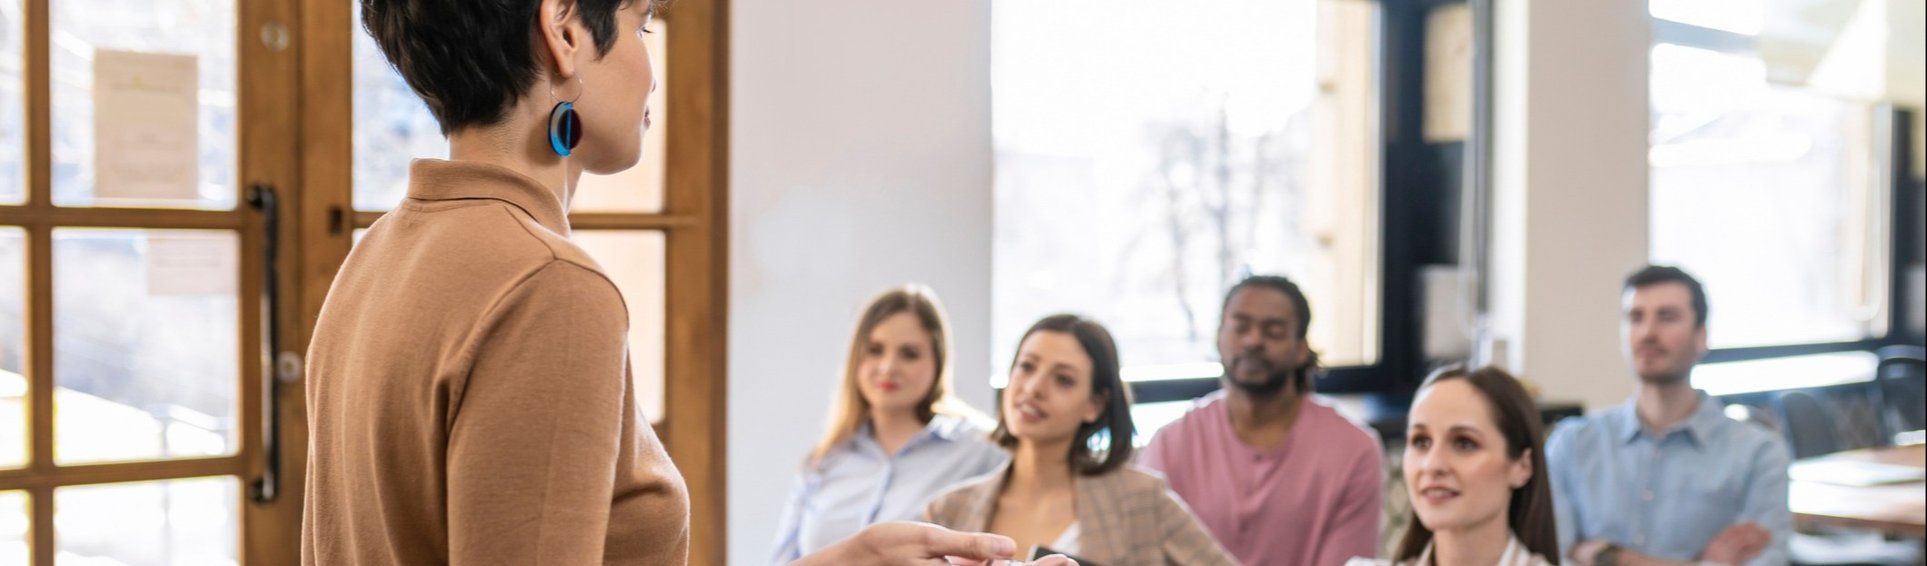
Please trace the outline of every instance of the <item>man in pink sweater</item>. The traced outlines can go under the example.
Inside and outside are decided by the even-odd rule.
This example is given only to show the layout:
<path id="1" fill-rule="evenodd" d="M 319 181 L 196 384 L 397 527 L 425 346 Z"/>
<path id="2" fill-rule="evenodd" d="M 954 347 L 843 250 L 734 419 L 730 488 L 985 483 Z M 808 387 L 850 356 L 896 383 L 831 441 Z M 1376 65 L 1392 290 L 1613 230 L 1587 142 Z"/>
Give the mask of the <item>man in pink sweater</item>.
<path id="1" fill-rule="evenodd" d="M 1170 485 L 1226 549 L 1246 565 L 1337 566 L 1356 556 L 1375 557 L 1384 489 L 1381 448 L 1376 434 L 1346 419 L 1329 406 L 1311 398 L 1311 374 L 1318 368 L 1317 357 L 1304 340 L 1312 316 L 1306 298 L 1294 283 L 1280 276 L 1252 276 L 1233 286 L 1225 300 L 1217 343 L 1224 368 L 1222 389 L 1205 397 L 1185 416 L 1159 431 L 1139 458 L 1142 465 L 1165 473 Z"/>

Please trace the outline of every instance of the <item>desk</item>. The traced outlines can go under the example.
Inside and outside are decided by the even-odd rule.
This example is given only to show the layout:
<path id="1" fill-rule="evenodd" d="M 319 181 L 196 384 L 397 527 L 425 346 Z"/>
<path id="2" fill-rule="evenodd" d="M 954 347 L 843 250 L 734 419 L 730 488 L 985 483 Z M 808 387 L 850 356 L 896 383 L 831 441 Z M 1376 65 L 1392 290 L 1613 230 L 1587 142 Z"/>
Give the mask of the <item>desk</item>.
<path id="1" fill-rule="evenodd" d="M 1789 505 L 1799 526 L 1827 525 L 1874 530 L 1893 535 L 1912 537 L 1927 537 L 1927 485 L 1920 481 L 1874 486 L 1849 486 L 1798 480 L 1791 482 Z M 1824 462 L 1871 462 L 1927 468 L 1927 445 L 1916 445 L 1848 451 L 1799 461 L 1793 465 Z"/>

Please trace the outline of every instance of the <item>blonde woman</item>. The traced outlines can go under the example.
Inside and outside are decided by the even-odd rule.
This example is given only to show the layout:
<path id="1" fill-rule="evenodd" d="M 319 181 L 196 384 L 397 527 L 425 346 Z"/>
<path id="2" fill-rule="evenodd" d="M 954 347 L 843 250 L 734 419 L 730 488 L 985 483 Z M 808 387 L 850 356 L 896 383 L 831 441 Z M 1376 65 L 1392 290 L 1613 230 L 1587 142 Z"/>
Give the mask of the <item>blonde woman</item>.
<path id="1" fill-rule="evenodd" d="M 981 416 L 950 397 L 952 375 L 949 325 L 940 302 L 930 288 L 914 284 L 886 291 L 869 302 L 853 334 L 826 432 L 804 465 L 792 491 L 777 537 L 772 563 L 786 563 L 831 544 L 877 522 L 916 519 L 929 499 L 961 480 L 995 470 L 1008 461 L 1004 451 L 989 441 Z"/>

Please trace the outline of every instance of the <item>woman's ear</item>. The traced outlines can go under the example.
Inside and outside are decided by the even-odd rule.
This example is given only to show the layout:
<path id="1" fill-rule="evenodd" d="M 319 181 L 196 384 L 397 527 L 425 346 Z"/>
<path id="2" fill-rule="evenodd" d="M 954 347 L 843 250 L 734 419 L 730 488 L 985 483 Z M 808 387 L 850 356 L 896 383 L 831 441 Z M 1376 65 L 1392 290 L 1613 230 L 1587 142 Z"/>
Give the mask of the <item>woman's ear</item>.
<path id="1" fill-rule="evenodd" d="M 1524 487 L 1530 480 L 1535 472 L 1533 468 L 1533 450 L 1527 447 L 1518 458 L 1513 461 L 1509 467 L 1508 474 L 1509 483 L 1514 490 Z"/>
<path id="2" fill-rule="evenodd" d="M 539 51 L 547 53 L 549 60 L 554 64 L 553 71 L 560 79 L 573 79 L 578 71 L 576 63 L 578 50 L 582 47 L 585 30 L 581 26 L 576 0 L 541 0 L 538 10 L 537 39 Z"/>

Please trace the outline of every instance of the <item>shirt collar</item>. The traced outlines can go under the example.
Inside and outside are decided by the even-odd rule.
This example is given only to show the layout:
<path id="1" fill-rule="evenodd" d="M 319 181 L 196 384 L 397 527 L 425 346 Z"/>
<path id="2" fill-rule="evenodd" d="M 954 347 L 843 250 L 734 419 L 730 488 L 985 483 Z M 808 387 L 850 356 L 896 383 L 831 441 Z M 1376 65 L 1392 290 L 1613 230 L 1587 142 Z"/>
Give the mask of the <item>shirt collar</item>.
<path id="1" fill-rule="evenodd" d="M 1532 564 L 1536 563 L 1535 559 L 1541 558 L 1529 551 L 1518 538 L 1515 533 L 1510 533 L 1507 545 L 1498 562 L 1498 566 L 1508 566 Z M 1412 566 L 1431 566 L 1435 541 L 1428 541 L 1414 561 L 1405 564 Z"/>
<path id="2" fill-rule="evenodd" d="M 544 227 L 565 237 L 570 234 L 570 227 L 561 200 L 547 187 L 520 173 L 494 165 L 470 162 L 429 159 L 415 159 L 411 165 L 408 198 L 427 201 L 438 201 L 472 199 L 490 199 L 502 201 L 521 209 Z"/>
<path id="3" fill-rule="evenodd" d="M 926 427 L 923 436 L 931 436 L 944 441 L 953 441 L 964 435 L 969 427 L 966 419 L 946 414 L 936 414 Z"/>
<path id="4" fill-rule="evenodd" d="M 1699 404 L 1697 409 L 1684 425 L 1685 429 L 1694 442 L 1703 446 L 1711 436 L 1715 428 L 1729 421 L 1723 406 L 1716 400 L 1703 391 L 1697 391 L 1699 398 Z"/>
<path id="5" fill-rule="evenodd" d="M 900 451 L 933 439 L 944 441 L 951 441 L 963 434 L 968 427 L 968 422 L 964 419 L 944 414 L 936 414 L 922 431 L 905 443 Z M 872 424 L 867 418 L 860 424 L 857 434 L 853 435 L 853 439 L 863 443 L 871 449 L 882 452 L 881 446 L 877 443 Z"/>
<path id="6" fill-rule="evenodd" d="M 1526 549 L 1521 541 L 1517 538 L 1516 533 L 1509 532 L 1509 537 L 1506 549 L 1502 555 L 1499 564 L 1509 566 L 1530 563 L 1526 558 L 1532 554 Z"/>
<path id="7" fill-rule="evenodd" d="M 1699 399 L 1698 407 L 1684 422 L 1663 432 L 1658 441 L 1675 433 L 1684 433 L 1688 440 L 1696 445 L 1702 445 L 1716 427 L 1726 419 L 1723 410 L 1716 401 L 1703 391 L 1695 391 Z M 1646 434 L 1646 430 L 1640 422 L 1637 411 L 1637 398 L 1634 397 L 1618 408 L 1610 422 L 1615 428 L 1615 436 L 1623 443 L 1630 443 Z"/>

